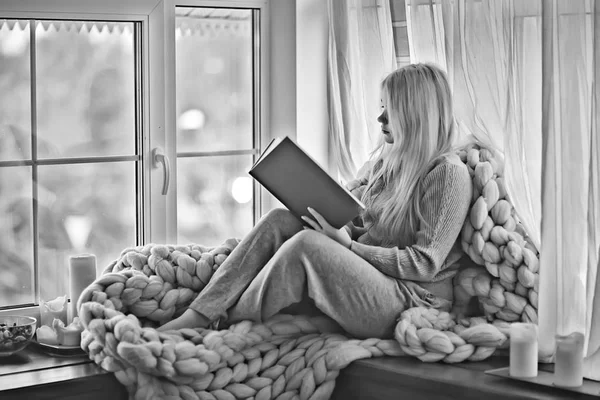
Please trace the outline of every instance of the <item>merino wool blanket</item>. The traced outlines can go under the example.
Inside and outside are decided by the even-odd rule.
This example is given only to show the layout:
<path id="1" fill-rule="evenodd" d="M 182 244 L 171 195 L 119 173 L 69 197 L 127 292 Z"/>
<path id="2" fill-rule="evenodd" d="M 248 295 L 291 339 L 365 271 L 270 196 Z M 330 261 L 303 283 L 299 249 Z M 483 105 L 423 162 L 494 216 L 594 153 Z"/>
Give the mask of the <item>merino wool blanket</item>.
<path id="1" fill-rule="evenodd" d="M 126 387 L 132 399 L 329 399 L 334 391 L 336 376 L 350 363 L 358 359 L 383 356 L 412 356 L 426 362 L 455 362 L 484 360 L 500 347 L 506 347 L 511 320 L 537 321 L 537 294 L 538 253 L 524 234 L 515 212 L 499 201 L 510 201 L 501 189 L 502 164 L 494 153 L 473 143 L 459 153 L 473 177 L 474 193 L 471 211 L 466 220 L 460 240 L 466 253 L 480 267 L 466 269 L 455 277 L 455 297 L 463 302 L 476 295 L 484 309 L 484 316 L 467 318 L 434 309 L 415 307 L 401 313 L 392 339 L 373 338 L 360 341 L 337 331 L 338 325 L 325 316 L 278 315 L 263 323 L 244 321 L 222 329 L 184 329 L 162 332 L 156 330 L 159 324 L 180 316 L 239 242 L 231 238 L 219 246 L 150 244 L 125 249 L 82 294 L 78 301 L 79 314 L 84 327 L 81 346 L 95 363 L 111 373 Z"/>
<path id="2" fill-rule="evenodd" d="M 434 309 L 415 308 L 404 311 L 395 331 L 395 339 L 351 339 L 336 331 L 338 325 L 325 316 L 310 317 L 279 314 L 262 324 L 245 321 L 221 330 L 194 329 L 160 332 L 155 329 L 158 322 L 182 314 L 196 293 L 193 289 L 206 283 L 197 277 L 209 276 L 218 266 L 214 260 L 223 261 L 236 242 L 232 240 L 215 248 L 204 248 L 198 245 L 180 246 L 148 245 L 126 250 L 80 297 L 78 305 L 84 328 L 81 346 L 98 365 L 114 374 L 134 399 L 327 399 L 331 396 L 339 371 L 355 360 L 368 357 L 413 355 L 425 361 L 459 362 L 465 360 L 484 360 L 506 341 L 507 324 L 488 324 L 484 318 L 472 318 L 457 324 L 451 314 Z M 187 268 L 193 264 L 195 269 L 190 272 Z"/>

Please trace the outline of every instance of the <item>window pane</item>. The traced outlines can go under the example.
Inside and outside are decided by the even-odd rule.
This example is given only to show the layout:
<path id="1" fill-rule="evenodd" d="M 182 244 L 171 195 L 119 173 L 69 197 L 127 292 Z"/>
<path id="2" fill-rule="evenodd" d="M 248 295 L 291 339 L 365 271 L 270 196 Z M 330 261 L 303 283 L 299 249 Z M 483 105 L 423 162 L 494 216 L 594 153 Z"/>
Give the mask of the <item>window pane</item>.
<path id="1" fill-rule="evenodd" d="M 177 87 L 176 91 L 177 115 L 177 139 L 178 151 L 206 151 L 240 149 L 251 149 L 253 145 L 252 44 L 252 27 L 251 10 L 194 8 L 178 7 L 176 21 L 176 42 Z"/>
<path id="2" fill-rule="evenodd" d="M 98 272 L 105 268 L 112 260 L 116 259 L 123 249 L 136 244 L 136 209 L 135 166 L 133 161 L 119 163 L 101 163 L 70 165 L 39 166 L 40 203 L 39 208 L 39 253 L 40 291 L 42 299 L 50 299 L 67 293 L 68 287 L 67 263 L 70 255 L 85 253 L 92 253 L 96 255 Z"/>
<path id="3" fill-rule="evenodd" d="M 29 24 L 27 21 L 9 20 L 0 20 L 0 160 L 22 160 L 31 158 L 31 117 L 30 38 Z"/>
<path id="4" fill-rule="evenodd" d="M 5 167 L 0 169 L 0 307 L 34 302 L 33 275 L 33 248 L 31 167 Z"/>
<path id="5" fill-rule="evenodd" d="M 395 49 L 396 56 L 401 57 L 406 57 L 410 56 L 409 49 L 408 35 L 407 31 L 407 27 L 399 27 L 397 28 L 393 28 Z"/>
<path id="6" fill-rule="evenodd" d="M 189 158 L 178 158 L 177 163 L 178 185 L 178 243 L 195 243 L 207 245 L 216 245 L 231 237 L 242 238 L 251 228 L 253 224 L 253 179 L 247 174 L 252 164 L 252 156 L 217 156 L 213 157 Z"/>
<path id="7" fill-rule="evenodd" d="M 76 21 L 43 21 L 36 24 L 36 72 L 38 155 L 42 158 L 123 155 L 134 154 L 135 100 L 135 77 L 133 23 L 80 23 Z"/>
<path id="8" fill-rule="evenodd" d="M 406 21 L 406 19 L 405 0 L 391 0 L 390 2 L 390 6 L 392 17 L 392 21 Z"/>

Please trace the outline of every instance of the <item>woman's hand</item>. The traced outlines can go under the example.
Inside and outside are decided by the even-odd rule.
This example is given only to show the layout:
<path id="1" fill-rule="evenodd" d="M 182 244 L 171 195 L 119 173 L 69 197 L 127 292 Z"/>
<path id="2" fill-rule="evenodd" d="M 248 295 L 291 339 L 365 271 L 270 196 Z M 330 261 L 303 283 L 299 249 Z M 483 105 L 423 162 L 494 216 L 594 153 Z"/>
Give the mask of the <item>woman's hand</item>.
<path id="1" fill-rule="evenodd" d="M 351 192 L 362 185 L 364 183 L 359 179 L 355 179 L 350 181 L 346 184 L 346 189 Z"/>
<path id="2" fill-rule="evenodd" d="M 313 216 L 316 220 L 313 220 L 305 216 L 301 218 L 315 230 L 327 236 L 349 249 L 352 241 L 347 229 L 343 227 L 339 229 L 332 227 L 318 212 L 313 209 L 309 207 L 308 210 Z"/>

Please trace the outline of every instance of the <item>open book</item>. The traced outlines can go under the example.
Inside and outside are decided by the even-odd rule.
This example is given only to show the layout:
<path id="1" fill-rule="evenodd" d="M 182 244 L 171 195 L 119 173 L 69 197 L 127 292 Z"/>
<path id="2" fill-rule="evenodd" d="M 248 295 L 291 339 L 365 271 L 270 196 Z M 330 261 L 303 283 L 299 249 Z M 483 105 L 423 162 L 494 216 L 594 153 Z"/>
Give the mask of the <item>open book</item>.
<path id="1" fill-rule="evenodd" d="M 339 229 L 358 215 L 364 208 L 364 204 L 344 187 L 339 184 L 289 137 L 273 139 L 249 171 L 250 175 L 255 179 L 294 214 L 298 217 L 305 215 L 314 220 L 313 216 L 308 212 L 307 207 L 311 207 L 324 217 L 332 226 Z"/>

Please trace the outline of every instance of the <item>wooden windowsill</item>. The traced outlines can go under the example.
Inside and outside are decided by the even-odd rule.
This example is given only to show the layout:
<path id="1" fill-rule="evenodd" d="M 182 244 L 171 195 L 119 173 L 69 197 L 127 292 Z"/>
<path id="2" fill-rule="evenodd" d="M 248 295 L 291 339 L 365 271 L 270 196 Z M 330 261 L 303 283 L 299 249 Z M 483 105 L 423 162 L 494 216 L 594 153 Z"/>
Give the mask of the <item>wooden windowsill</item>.
<path id="1" fill-rule="evenodd" d="M 55 357 L 44 354 L 35 344 L 30 344 L 26 349 L 12 356 L 0 359 L 0 399 L 34 399 L 38 400 L 55 399 L 70 399 L 103 400 L 109 398 L 113 400 L 128 400 L 127 390 L 117 380 L 112 373 L 108 373 L 96 365 L 85 355 L 70 357 Z"/>
<path id="2" fill-rule="evenodd" d="M 333 400 L 383 400 L 404 398 L 414 400 L 458 399 L 469 400 L 496 400 L 504 399 L 557 400 L 561 399 L 590 400 L 598 400 L 597 396 L 587 395 L 559 388 L 552 388 L 486 374 L 485 371 L 509 366 L 507 356 L 493 356 L 481 362 L 466 362 L 458 364 L 426 363 L 411 357 L 387 357 L 370 359 L 354 362 L 343 371 L 338 378 Z M 540 364 L 540 368 L 547 368 L 547 366 Z"/>
<path id="3" fill-rule="evenodd" d="M 466 399 L 533 399 L 537 400 L 580 399 L 599 399 L 595 396 L 589 396 L 555 388 L 542 387 L 528 383 L 485 374 L 486 370 L 508 366 L 508 357 L 495 356 L 481 362 L 450 365 L 439 363 L 424 363 L 411 357 L 385 357 L 356 361 L 343 370 L 338 377 L 332 400 L 381 400 L 405 398 L 417 400 L 422 399 L 430 400 L 455 398 Z M 47 356 L 34 345 L 30 345 L 26 350 L 7 359 L 0 359 L 0 399 L 53 399 L 124 400 L 128 399 L 127 391 L 112 374 L 103 370 L 88 359 L 86 355 L 64 358 Z"/>

